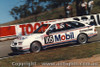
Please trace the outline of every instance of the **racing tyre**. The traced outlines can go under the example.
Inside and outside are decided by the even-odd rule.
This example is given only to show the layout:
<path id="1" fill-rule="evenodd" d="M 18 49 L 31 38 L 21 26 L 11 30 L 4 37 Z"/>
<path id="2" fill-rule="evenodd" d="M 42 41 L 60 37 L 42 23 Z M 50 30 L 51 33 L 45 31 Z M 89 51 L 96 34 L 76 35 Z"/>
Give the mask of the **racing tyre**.
<path id="1" fill-rule="evenodd" d="M 38 42 L 34 42 L 31 44 L 30 51 L 36 53 L 37 53 L 41 51 L 41 44 Z"/>
<path id="2" fill-rule="evenodd" d="M 84 44 L 88 42 L 88 38 L 87 35 L 83 34 L 81 34 L 79 35 L 77 40 L 79 44 Z"/>

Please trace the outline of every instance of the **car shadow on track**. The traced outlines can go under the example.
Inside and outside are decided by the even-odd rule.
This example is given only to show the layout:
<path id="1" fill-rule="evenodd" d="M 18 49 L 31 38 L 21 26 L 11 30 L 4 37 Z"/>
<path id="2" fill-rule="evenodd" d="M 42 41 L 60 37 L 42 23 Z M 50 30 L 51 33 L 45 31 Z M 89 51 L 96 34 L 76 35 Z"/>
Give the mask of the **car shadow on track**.
<path id="1" fill-rule="evenodd" d="M 29 51 L 27 52 L 14 52 L 7 54 L 10 56 L 14 56 L 26 54 L 31 53 Z"/>

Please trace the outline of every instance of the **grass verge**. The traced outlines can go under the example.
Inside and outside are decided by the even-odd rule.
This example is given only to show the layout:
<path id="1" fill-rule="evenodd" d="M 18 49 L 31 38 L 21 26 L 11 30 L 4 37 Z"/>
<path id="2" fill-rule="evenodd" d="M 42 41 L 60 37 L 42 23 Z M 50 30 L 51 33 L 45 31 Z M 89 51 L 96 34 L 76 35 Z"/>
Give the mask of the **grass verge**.
<path id="1" fill-rule="evenodd" d="M 20 63 L 31 62 L 36 62 L 37 64 L 38 65 L 39 65 L 44 62 L 54 62 L 63 60 L 67 60 L 75 58 L 77 59 L 90 57 L 96 54 L 100 54 L 100 42 L 95 42 L 97 43 L 92 43 L 86 44 L 79 46 L 70 47 L 70 44 L 68 47 L 67 45 L 51 48 L 50 48 L 46 50 L 42 51 L 39 53 L 34 53 L 22 55 L 17 56 L 9 58 L 8 58 L 1 60 L 0 61 L 0 67 L 21 67 L 19 66 L 12 66 L 12 62 Z"/>

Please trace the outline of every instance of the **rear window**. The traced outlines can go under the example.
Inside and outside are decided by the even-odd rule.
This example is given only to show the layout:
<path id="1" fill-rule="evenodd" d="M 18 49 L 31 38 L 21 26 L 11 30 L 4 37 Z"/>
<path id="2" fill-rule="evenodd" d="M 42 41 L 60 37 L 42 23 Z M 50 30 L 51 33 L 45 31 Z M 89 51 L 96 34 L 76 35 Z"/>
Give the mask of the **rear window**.
<path id="1" fill-rule="evenodd" d="M 77 22 L 66 22 L 69 24 L 75 27 L 81 27 L 86 26 L 84 24 Z"/>

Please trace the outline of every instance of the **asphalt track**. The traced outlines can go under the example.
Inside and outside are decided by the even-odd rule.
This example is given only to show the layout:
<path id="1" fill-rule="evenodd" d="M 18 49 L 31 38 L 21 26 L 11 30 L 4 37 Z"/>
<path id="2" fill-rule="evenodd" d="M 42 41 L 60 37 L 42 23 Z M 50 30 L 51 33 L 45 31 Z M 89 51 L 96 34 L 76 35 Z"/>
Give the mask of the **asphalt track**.
<path id="1" fill-rule="evenodd" d="M 13 40 L 10 40 L 6 41 L 0 42 L 0 58 L 7 57 L 12 53 L 11 48 L 10 50 L 10 45 L 12 41 Z M 100 28 L 97 28 L 98 34 L 97 36 L 90 39 L 89 42 L 92 42 L 90 43 L 100 41 Z"/>

